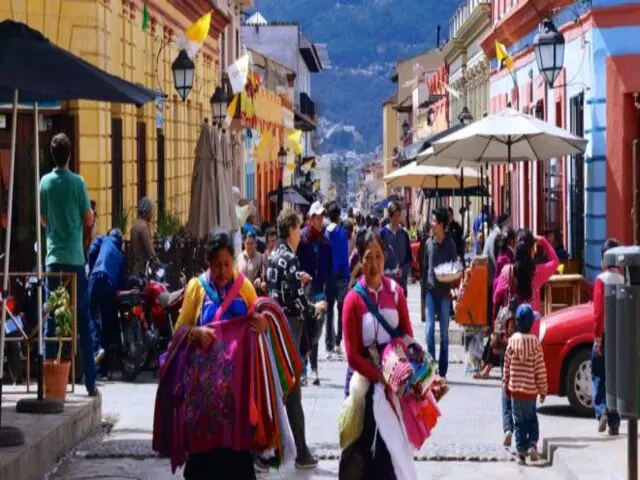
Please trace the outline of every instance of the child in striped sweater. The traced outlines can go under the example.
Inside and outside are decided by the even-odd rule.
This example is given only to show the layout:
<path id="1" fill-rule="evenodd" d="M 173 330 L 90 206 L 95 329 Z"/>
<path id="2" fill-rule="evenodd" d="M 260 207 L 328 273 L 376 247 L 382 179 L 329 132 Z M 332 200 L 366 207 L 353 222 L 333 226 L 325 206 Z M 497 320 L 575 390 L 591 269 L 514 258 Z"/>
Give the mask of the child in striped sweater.
<path id="1" fill-rule="evenodd" d="M 532 325 L 539 316 L 529 304 L 522 304 L 516 310 L 515 317 L 516 333 L 509 339 L 504 358 L 503 387 L 511 398 L 514 421 L 516 446 L 520 464 L 525 464 L 527 453 L 533 462 L 538 460 L 537 444 L 539 439 L 539 430 L 536 406 L 536 402 L 538 395 L 542 404 L 547 394 L 547 377 L 542 348 L 538 338 L 530 333 Z"/>

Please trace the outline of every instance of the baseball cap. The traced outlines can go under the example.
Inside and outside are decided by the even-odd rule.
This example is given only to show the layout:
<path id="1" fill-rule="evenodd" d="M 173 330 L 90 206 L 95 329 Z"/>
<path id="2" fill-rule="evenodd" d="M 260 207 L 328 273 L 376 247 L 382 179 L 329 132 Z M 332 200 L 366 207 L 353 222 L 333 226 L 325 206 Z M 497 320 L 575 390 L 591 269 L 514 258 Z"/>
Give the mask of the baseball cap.
<path id="1" fill-rule="evenodd" d="M 309 212 L 309 216 L 324 215 L 325 213 L 325 209 L 324 207 L 320 201 L 315 201 L 311 206 Z"/>
<path id="2" fill-rule="evenodd" d="M 516 325 L 528 326 L 529 327 L 532 325 L 534 321 L 540 318 L 540 314 L 534 311 L 530 304 L 522 304 L 517 307 L 515 314 L 515 319 Z"/>

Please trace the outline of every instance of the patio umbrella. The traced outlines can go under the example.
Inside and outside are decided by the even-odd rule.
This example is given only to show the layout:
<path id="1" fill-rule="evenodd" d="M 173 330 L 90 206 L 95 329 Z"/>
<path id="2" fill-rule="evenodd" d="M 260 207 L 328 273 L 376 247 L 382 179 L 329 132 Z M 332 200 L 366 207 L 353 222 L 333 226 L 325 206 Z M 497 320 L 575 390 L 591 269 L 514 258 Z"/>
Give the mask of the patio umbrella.
<path id="1" fill-rule="evenodd" d="M 108 73 L 52 43 L 41 33 L 20 22 L 5 20 L 0 23 L 0 100 L 10 103 L 13 99 L 13 89 L 20 89 L 20 102 L 36 102 L 73 99 L 87 99 L 123 103 L 144 104 L 154 99 L 158 93 L 144 87 L 134 84 Z"/>
<path id="2" fill-rule="evenodd" d="M 186 228 L 194 237 L 203 238 L 210 234 L 217 223 L 217 196 L 214 166 L 215 158 L 215 143 L 213 127 L 206 121 L 202 127 L 195 151 L 195 161 L 192 173 L 191 195 L 188 222 Z"/>
<path id="3" fill-rule="evenodd" d="M 3 291 L 7 293 L 9 286 L 9 275 L 16 143 L 18 101 L 34 102 L 34 116 L 36 139 L 34 151 L 35 163 L 35 180 L 38 187 L 40 179 L 39 165 L 38 126 L 38 102 L 54 100 L 79 99 L 141 104 L 154 100 L 156 92 L 131 83 L 109 74 L 50 42 L 39 32 L 22 23 L 6 20 L 0 23 L 0 102 L 13 102 L 11 142 L 10 175 L 4 262 Z M 42 300 L 42 287 L 37 289 L 38 311 L 39 364 L 38 373 L 38 394 L 36 403 L 26 398 L 17 404 L 18 411 L 38 413 L 55 413 L 62 410 L 63 404 L 53 401 L 46 401 L 43 397 L 42 365 L 43 361 Z M 42 243 L 40 227 L 40 203 L 39 188 L 35 192 L 37 236 L 37 263 L 39 286 L 42 282 Z M 24 443 L 24 437 L 18 429 L 3 426 L 0 418 L 0 447 Z M 4 358 L 5 323 L 7 317 L 6 298 L 3 297 L 0 330 L 0 359 Z M 0 361 L 0 379 L 4 376 L 3 367 L 4 362 Z M 0 400 L 2 396 L 2 382 L 0 381 Z"/>
<path id="4" fill-rule="evenodd" d="M 279 189 L 270 193 L 269 196 L 271 202 L 278 202 L 278 196 L 281 195 L 283 200 L 281 201 L 290 203 L 294 205 L 309 206 L 310 202 L 300 193 L 293 187 L 289 186 L 282 189 Z"/>
<path id="5" fill-rule="evenodd" d="M 227 129 L 217 130 L 217 136 L 219 149 L 219 153 L 216 157 L 217 166 L 216 170 L 217 200 L 219 208 L 218 225 L 224 228 L 230 232 L 234 232 L 239 230 L 238 220 L 232 198 L 232 173 L 234 161 L 233 150 Z"/>
<path id="6" fill-rule="evenodd" d="M 584 153 L 587 141 L 563 129 L 513 109 L 508 108 L 496 114 L 485 117 L 445 137 L 435 141 L 432 145 L 434 156 L 430 157 L 423 155 L 424 160 L 418 162 L 432 164 L 438 159 L 438 165 L 459 167 L 471 164 L 479 165 L 500 164 L 529 160 L 534 161 Z"/>
<path id="7" fill-rule="evenodd" d="M 453 189 L 460 188 L 461 184 L 461 177 L 464 177 L 464 186 L 479 186 L 481 183 L 481 177 L 476 169 L 461 169 L 449 167 L 444 167 L 428 165 L 419 165 L 415 162 L 412 162 L 407 165 L 399 169 L 384 177 L 385 182 L 387 182 L 388 186 L 418 188 L 422 189 L 427 188 L 436 190 L 443 189 Z"/>

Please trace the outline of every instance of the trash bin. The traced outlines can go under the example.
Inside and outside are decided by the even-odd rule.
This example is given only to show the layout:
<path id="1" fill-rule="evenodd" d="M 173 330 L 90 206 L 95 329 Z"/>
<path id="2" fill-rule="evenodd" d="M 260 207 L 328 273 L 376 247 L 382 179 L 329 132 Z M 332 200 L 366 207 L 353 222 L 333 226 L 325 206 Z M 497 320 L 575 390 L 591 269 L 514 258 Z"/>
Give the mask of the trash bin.
<path id="1" fill-rule="evenodd" d="M 617 398 L 616 394 L 617 388 L 616 370 L 617 334 L 616 330 L 617 312 L 617 286 L 624 284 L 625 280 L 623 275 L 615 271 L 607 271 L 601 277 L 604 284 L 605 308 L 604 312 L 605 318 L 605 335 L 604 354 L 606 359 L 605 366 L 606 403 L 609 409 L 617 409 Z M 615 265 L 618 252 L 625 247 L 618 247 L 606 251 L 604 257 L 604 263 L 607 265 Z"/>
<path id="2" fill-rule="evenodd" d="M 616 404 L 618 412 L 626 418 L 637 418 L 638 406 L 638 361 L 639 345 L 638 336 L 640 332 L 638 325 L 640 321 L 640 246 L 630 246 L 628 247 L 618 247 L 612 255 L 615 256 L 615 265 L 624 268 L 624 284 L 617 285 L 616 292 L 616 337 L 615 354 L 616 376 Z M 605 255 L 605 263 L 607 259 L 608 251 Z"/>

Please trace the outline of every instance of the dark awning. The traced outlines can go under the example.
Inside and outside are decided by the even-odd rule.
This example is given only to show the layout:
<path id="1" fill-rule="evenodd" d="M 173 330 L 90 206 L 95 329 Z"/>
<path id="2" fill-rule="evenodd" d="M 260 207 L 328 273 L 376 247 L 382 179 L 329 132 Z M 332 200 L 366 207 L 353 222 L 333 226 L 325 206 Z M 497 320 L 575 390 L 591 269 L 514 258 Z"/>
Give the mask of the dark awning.
<path id="1" fill-rule="evenodd" d="M 283 189 L 283 201 L 289 203 L 296 205 L 310 205 L 310 203 L 300 191 L 295 187 L 290 186 Z M 279 190 L 275 190 L 269 193 L 269 197 L 271 202 L 277 202 Z"/>
<path id="2" fill-rule="evenodd" d="M 419 154 L 428 149 L 432 143 L 444 137 L 457 131 L 465 126 L 461 124 L 455 124 L 454 126 L 417 141 L 403 148 L 403 149 L 400 153 L 400 161 L 402 165 L 406 164 L 415 160 Z"/>
<path id="3" fill-rule="evenodd" d="M 33 102 L 78 99 L 92 100 L 141 105 L 154 100 L 158 93 L 110 74 L 52 43 L 41 33 L 20 22 L 5 20 L 0 23 L 0 102 L 12 102 L 15 88 L 19 90 L 19 102 Z"/>
<path id="4" fill-rule="evenodd" d="M 476 186 L 470 187 L 452 189 L 424 189 L 422 190 L 426 198 L 458 197 L 486 197 L 490 196 L 488 189 L 486 187 Z"/>

